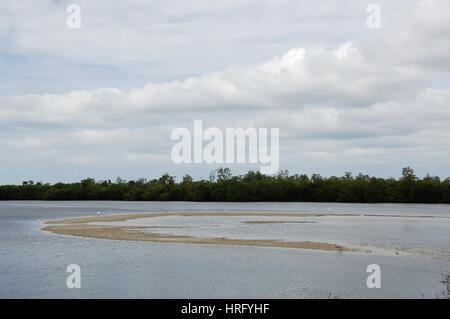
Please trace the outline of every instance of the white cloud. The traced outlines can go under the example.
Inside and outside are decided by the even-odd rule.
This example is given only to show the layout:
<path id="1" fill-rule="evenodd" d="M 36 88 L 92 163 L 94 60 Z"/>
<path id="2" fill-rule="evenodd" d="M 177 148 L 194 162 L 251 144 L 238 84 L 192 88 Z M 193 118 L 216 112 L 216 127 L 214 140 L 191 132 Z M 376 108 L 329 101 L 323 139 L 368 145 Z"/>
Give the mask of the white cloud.
<path id="1" fill-rule="evenodd" d="M 450 25 L 444 13 L 449 8 L 446 2 L 435 0 L 424 6 L 413 8 L 402 23 L 402 29 L 372 35 L 364 41 L 345 42 L 341 45 L 313 46 L 293 48 L 267 61 L 227 67 L 222 70 L 175 81 L 152 83 L 135 89 L 104 88 L 69 91 L 65 93 L 27 94 L 12 96 L 0 96 L 0 133 L 2 173 L 7 174 L 6 169 L 27 163 L 43 167 L 43 176 L 50 176 L 49 167 L 69 167 L 74 171 L 59 176 L 92 176 L 110 177 L 123 171 L 133 176 L 174 170 L 183 173 L 192 169 L 204 175 L 208 167 L 176 167 L 167 161 L 171 149 L 170 132 L 176 126 L 191 126 L 194 119 L 202 119 L 206 125 L 220 127 L 280 127 L 281 165 L 295 171 L 332 173 L 336 174 L 351 170 L 360 170 L 387 175 L 405 165 L 416 165 L 419 169 L 449 176 L 450 135 L 450 83 L 445 83 L 439 88 L 427 87 L 431 71 L 438 68 L 448 73 L 450 50 Z M 34 21 L 11 22 L 12 30 L 8 29 L 8 20 L 0 25 L 0 34 L 17 34 L 11 47 L 19 52 L 33 52 L 71 60 L 103 60 L 106 50 L 114 51 L 105 63 L 120 63 L 125 54 L 112 48 L 111 30 L 122 32 L 120 36 L 128 39 L 134 62 L 153 57 L 152 46 L 137 45 L 142 34 L 134 34 L 134 28 L 144 22 L 144 17 L 139 17 L 139 6 L 107 30 L 104 42 L 96 40 L 101 31 L 86 36 L 92 45 L 92 50 L 83 45 L 78 49 L 70 49 L 70 43 L 80 41 L 82 34 L 67 38 L 56 44 L 49 38 L 62 39 L 58 29 L 49 37 L 32 39 L 28 29 L 35 25 Z M 158 18 L 162 10 L 176 25 L 166 22 L 157 26 L 177 33 L 179 24 L 190 26 L 200 21 L 178 11 L 167 13 L 163 4 L 154 14 Z M 59 17 L 53 4 L 37 10 L 45 15 L 42 24 L 51 27 Z M 205 3 L 206 16 L 220 15 L 223 10 L 240 10 L 241 4 L 233 2 L 216 10 Z M 30 14 L 22 4 L 9 6 L 9 11 Z M 328 7 L 322 7 L 323 15 L 329 15 Z M 211 53 L 206 51 L 203 56 L 211 60 Z M 200 11 L 194 10 L 189 13 L 195 17 Z M 87 9 L 94 5 L 86 4 Z"/>
<path id="2" fill-rule="evenodd" d="M 400 65 L 413 65 L 423 68 L 432 68 L 447 72 L 450 71 L 450 2 L 446 0 L 420 0 L 403 14 L 399 27 L 395 30 L 385 30 L 377 37 L 370 38 L 363 48 L 367 55 L 380 60 L 384 63 Z"/>
<path id="3" fill-rule="evenodd" d="M 116 89 L 99 89 L 91 91 L 75 91 L 63 94 L 31 95 L 1 98 L 0 121 L 4 130 L 8 128 L 8 123 L 14 123 L 14 126 L 51 126 L 68 128 L 74 126 L 91 126 L 102 127 L 119 124 L 127 121 L 128 125 L 142 126 L 151 123 L 156 114 L 183 112 L 213 112 L 239 109 L 240 111 L 262 109 L 300 109 L 314 105 L 336 106 L 340 108 L 359 107 L 378 101 L 388 100 L 403 93 L 412 92 L 420 79 L 420 74 L 413 69 L 402 67 L 388 67 L 374 64 L 366 59 L 354 45 L 347 43 L 336 50 L 328 51 L 320 48 L 304 49 L 300 48 L 291 50 L 281 57 L 277 57 L 265 63 L 239 68 L 230 68 L 223 71 L 179 81 L 157 84 L 149 84 L 142 88 L 123 91 Z"/>

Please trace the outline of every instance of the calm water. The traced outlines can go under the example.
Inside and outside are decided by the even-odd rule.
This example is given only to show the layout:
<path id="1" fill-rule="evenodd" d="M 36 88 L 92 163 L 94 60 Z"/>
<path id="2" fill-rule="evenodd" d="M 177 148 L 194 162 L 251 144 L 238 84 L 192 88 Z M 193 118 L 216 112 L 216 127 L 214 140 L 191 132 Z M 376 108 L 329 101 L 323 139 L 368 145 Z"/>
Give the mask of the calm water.
<path id="1" fill-rule="evenodd" d="M 416 297 L 435 298 L 444 288 L 440 282 L 442 273 L 450 272 L 450 205 L 383 205 L 311 203 L 195 203 L 173 202 L 0 202 L 0 298 L 258 298 L 326 298 L 330 295 L 342 298 L 403 298 Z M 341 253 L 277 248 L 210 246 L 100 240 L 57 235 L 41 231 L 41 223 L 46 220 L 91 215 L 101 211 L 102 215 L 136 212 L 157 212 L 167 211 L 284 211 L 356 214 L 350 217 L 322 217 L 318 223 L 297 225 L 267 224 L 258 228 L 263 238 L 276 238 L 282 233 L 285 238 L 336 242 L 355 247 L 370 247 L 372 253 Z M 205 225 L 218 225 L 218 227 L 196 227 L 189 234 L 200 236 L 239 236 L 245 238 L 256 235 L 247 232 L 246 228 L 234 228 L 220 227 L 220 220 L 204 220 Z M 366 285 L 366 266 L 374 263 L 380 265 L 382 270 L 382 289 L 368 289 Z M 81 268 L 81 289 L 67 289 L 65 268 L 70 264 L 78 264 Z M 362 216 L 361 215 L 399 215 L 391 218 Z M 196 220 L 184 219 L 183 223 L 195 226 Z"/>

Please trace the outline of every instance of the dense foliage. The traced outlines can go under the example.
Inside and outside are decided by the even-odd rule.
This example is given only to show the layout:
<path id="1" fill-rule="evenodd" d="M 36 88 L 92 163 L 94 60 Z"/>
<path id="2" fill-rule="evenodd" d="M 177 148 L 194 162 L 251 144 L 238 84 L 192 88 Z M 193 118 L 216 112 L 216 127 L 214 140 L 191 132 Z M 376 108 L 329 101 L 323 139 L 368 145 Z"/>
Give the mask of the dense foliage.
<path id="1" fill-rule="evenodd" d="M 0 186 L 0 200 L 112 200 L 149 201 L 281 201 L 335 202 L 372 203 L 392 202 L 397 203 L 450 203 L 450 177 L 442 181 L 437 177 L 427 176 L 421 179 L 416 177 L 413 170 L 408 167 L 403 169 L 401 178 L 397 179 L 391 178 L 387 179 L 372 177 L 360 174 L 355 177 L 348 173 L 341 177 L 325 177 L 315 174 L 310 177 L 306 175 L 289 175 L 286 170 L 275 176 L 267 176 L 260 173 L 251 171 L 244 175 L 233 177 L 228 168 L 221 168 L 211 173 L 209 180 L 194 181 L 190 176 L 184 176 L 181 182 L 176 182 L 174 177 L 166 174 L 157 179 L 149 180 L 143 179 L 126 181 L 118 177 L 114 183 L 109 180 L 96 181 L 90 178 L 74 183 L 59 183 L 51 185 L 31 181 L 25 182 L 21 185 L 8 185 Z"/>

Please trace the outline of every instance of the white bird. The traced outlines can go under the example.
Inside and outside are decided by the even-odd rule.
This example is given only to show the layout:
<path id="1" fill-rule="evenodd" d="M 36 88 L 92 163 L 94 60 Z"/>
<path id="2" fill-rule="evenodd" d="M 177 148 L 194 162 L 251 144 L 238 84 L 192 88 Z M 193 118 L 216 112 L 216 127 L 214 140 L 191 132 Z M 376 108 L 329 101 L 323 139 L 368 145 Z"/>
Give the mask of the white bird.
<path id="1" fill-rule="evenodd" d="M 102 213 L 98 212 L 97 211 L 97 215 L 100 215 Z"/>

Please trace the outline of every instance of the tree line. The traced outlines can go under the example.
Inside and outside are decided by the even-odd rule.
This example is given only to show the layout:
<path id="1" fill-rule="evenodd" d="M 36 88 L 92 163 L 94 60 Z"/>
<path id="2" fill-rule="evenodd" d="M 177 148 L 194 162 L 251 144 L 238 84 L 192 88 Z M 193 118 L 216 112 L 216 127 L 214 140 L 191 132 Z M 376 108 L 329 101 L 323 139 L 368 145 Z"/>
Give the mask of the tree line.
<path id="1" fill-rule="evenodd" d="M 173 175 L 165 174 L 159 178 L 150 180 L 142 179 L 127 181 L 118 177 L 114 182 L 110 180 L 96 180 L 88 178 L 75 183 L 67 183 L 45 184 L 41 182 L 26 181 L 19 185 L 6 185 L 0 186 L 0 200 L 116 200 L 139 201 L 200 201 L 249 202 L 256 201 L 279 202 L 333 202 L 368 203 L 450 203 L 450 177 L 442 181 L 439 177 L 427 175 L 423 178 L 418 178 L 410 167 L 402 168 L 402 174 L 400 178 L 379 178 L 361 174 L 354 176 L 349 172 L 340 177 L 326 177 L 316 174 L 310 176 L 297 174 L 291 175 L 286 171 L 281 171 L 277 176 L 268 176 L 256 171 L 250 171 L 243 175 L 233 176 L 229 168 L 220 168 L 212 172 L 207 180 L 195 180 L 189 175 L 184 176 L 178 183 Z"/>

